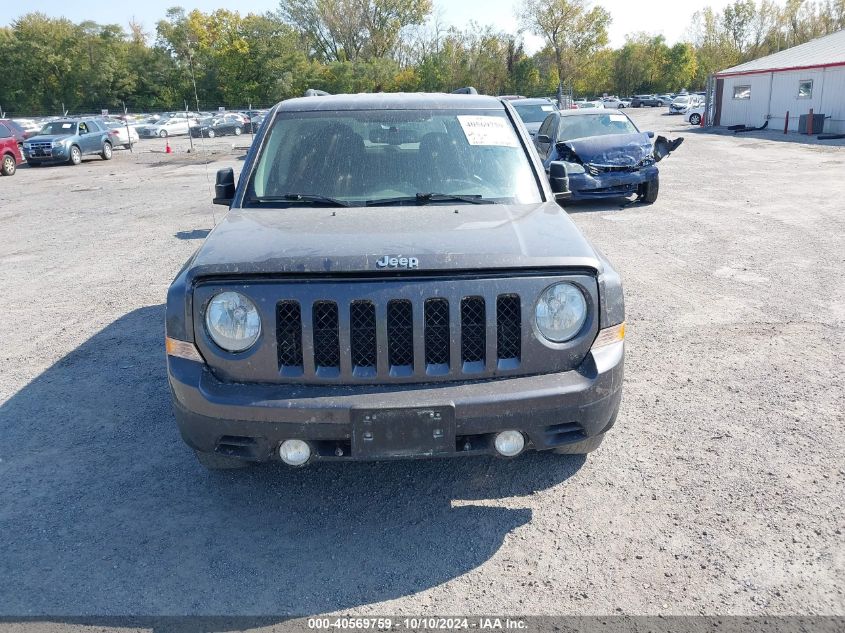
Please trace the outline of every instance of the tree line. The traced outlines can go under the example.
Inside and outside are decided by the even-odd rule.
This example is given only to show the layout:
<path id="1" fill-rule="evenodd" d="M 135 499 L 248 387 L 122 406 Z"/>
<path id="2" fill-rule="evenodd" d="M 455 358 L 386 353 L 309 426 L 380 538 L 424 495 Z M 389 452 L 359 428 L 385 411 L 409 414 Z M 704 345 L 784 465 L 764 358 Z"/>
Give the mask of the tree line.
<path id="1" fill-rule="evenodd" d="M 5 72 L 0 73 L 0 109 L 13 114 L 50 114 L 127 108 L 144 111 L 179 108 L 202 109 L 269 105 L 315 87 L 332 93 L 386 91 L 447 91 L 470 85 L 487 94 L 553 95 L 561 83 L 579 96 L 702 89 L 710 73 L 845 28 L 845 0 L 737 0 L 720 12 L 708 7 L 695 13 L 684 40 L 670 47 L 661 35 L 631 33 L 619 49 L 607 46 L 611 14 L 587 0 L 523 0 L 515 11 L 518 33 L 507 33 L 473 22 L 463 28 L 445 26 L 429 0 L 281 0 L 278 10 L 258 15 L 221 9 L 208 13 L 170 8 L 151 34 L 135 21 L 124 26 L 86 21 L 78 23 L 31 12 L 0 28 L 0 54 Z M 544 46 L 535 54 L 526 53 L 523 37 L 526 32 L 540 37 Z"/>

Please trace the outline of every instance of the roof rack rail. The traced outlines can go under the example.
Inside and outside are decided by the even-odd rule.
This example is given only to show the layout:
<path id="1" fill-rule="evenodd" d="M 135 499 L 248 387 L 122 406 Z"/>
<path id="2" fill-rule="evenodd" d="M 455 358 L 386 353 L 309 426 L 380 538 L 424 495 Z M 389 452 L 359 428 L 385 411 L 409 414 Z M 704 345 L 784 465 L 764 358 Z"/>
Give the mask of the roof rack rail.
<path id="1" fill-rule="evenodd" d="M 328 96 L 331 94 L 323 90 L 313 89 L 307 89 L 304 94 L 305 97 L 322 96 Z"/>
<path id="2" fill-rule="evenodd" d="M 460 88 L 451 92 L 453 94 L 462 94 L 477 95 L 478 91 L 472 85 L 467 87 Z"/>

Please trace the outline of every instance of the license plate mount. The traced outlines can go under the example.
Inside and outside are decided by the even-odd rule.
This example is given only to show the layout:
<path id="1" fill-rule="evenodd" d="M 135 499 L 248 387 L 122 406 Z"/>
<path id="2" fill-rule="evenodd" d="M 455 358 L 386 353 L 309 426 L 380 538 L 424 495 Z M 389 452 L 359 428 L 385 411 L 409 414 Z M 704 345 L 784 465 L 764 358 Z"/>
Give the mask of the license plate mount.
<path id="1" fill-rule="evenodd" d="M 450 406 L 403 408 L 352 411 L 353 424 L 352 451 L 353 456 L 369 459 L 404 457 L 422 457 L 448 454 L 455 452 L 455 432 L 454 409 Z"/>

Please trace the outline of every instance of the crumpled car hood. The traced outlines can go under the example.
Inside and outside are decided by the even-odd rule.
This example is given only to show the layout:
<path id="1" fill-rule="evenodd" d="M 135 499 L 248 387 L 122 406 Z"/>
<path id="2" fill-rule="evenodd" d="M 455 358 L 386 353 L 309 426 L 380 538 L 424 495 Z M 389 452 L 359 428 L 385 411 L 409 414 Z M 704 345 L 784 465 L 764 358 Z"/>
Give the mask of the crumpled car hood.
<path id="1" fill-rule="evenodd" d="M 646 133 L 624 134 L 596 136 L 570 140 L 561 143 L 572 152 L 585 164 L 606 165 L 624 167 L 635 166 L 652 156 L 653 150 L 652 141 Z"/>

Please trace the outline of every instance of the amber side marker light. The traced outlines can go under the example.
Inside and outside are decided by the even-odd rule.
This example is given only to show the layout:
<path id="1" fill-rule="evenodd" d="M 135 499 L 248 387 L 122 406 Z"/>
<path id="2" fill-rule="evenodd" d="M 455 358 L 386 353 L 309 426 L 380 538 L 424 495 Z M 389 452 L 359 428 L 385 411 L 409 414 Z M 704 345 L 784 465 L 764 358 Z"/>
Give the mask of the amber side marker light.
<path id="1" fill-rule="evenodd" d="M 166 337 L 165 342 L 166 351 L 167 355 L 182 358 L 193 361 L 203 363 L 204 360 L 196 348 L 192 343 Z"/>
<path id="2" fill-rule="evenodd" d="M 613 344 L 619 342 L 624 341 L 625 335 L 625 322 L 620 323 L 620 324 L 600 330 L 591 348 L 591 349 L 595 349 Z"/>

